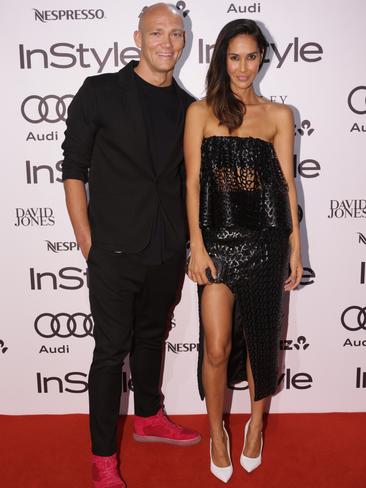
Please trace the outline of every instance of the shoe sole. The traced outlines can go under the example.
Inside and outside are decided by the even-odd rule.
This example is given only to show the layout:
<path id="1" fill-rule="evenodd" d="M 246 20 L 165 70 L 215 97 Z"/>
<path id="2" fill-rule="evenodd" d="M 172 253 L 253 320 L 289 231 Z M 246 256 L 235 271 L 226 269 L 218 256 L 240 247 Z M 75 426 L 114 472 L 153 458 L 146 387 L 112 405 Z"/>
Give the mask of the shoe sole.
<path id="1" fill-rule="evenodd" d="M 163 437 L 149 436 L 143 436 L 133 433 L 133 439 L 138 442 L 145 443 L 143 442 L 150 443 L 155 443 L 153 442 L 164 443 L 173 445 L 186 446 L 191 446 L 197 444 L 201 441 L 201 437 L 199 436 L 196 438 L 188 440 L 176 440 Z"/>

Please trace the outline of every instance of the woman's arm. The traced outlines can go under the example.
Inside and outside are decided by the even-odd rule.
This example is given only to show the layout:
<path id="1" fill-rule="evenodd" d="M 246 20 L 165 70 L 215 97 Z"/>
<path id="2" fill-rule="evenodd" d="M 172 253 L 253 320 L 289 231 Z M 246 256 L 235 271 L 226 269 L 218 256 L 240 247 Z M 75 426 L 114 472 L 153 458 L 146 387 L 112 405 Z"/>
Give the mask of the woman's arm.
<path id="1" fill-rule="evenodd" d="M 199 101 L 190 105 L 186 117 L 184 137 L 184 156 L 186 172 L 186 198 L 187 214 L 189 230 L 191 255 L 188 268 L 188 277 L 199 284 L 207 284 L 208 280 L 205 271 L 207 268 L 211 268 L 212 277 L 216 278 L 216 271 L 212 261 L 206 251 L 199 223 L 200 187 L 201 147 L 203 136 L 203 132 L 207 110 L 204 101 Z"/>
<path id="2" fill-rule="evenodd" d="M 290 268 L 291 272 L 285 283 L 285 290 L 288 291 L 297 287 L 301 280 L 303 270 L 301 258 L 300 231 L 298 217 L 298 209 L 296 189 L 293 171 L 293 156 L 294 134 L 294 123 L 292 111 L 287 105 L 276 105 L 275 116 L 277 128 L 273 143 L 280 165 L 288 186 L 288 190 L 293 230 L 290 236 Z"/>

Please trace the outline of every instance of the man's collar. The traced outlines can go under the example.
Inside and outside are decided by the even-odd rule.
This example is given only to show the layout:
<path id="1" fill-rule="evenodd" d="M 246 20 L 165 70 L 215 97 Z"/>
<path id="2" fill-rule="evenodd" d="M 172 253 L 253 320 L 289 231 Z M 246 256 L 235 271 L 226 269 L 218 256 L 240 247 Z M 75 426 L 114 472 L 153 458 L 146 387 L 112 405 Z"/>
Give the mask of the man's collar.
<path id="1" fill-rule="evenodd" d="M 133 80 L 134 70 L 138 65 L 138 61 L 134 60 L 132 60 L 118 72 L 119 76 L 119 80 L 122 84 L 128 81 L 132 81 Z M 172 80 L 172 84 L 177 88 L 178 86 L 173 76 Z"/>

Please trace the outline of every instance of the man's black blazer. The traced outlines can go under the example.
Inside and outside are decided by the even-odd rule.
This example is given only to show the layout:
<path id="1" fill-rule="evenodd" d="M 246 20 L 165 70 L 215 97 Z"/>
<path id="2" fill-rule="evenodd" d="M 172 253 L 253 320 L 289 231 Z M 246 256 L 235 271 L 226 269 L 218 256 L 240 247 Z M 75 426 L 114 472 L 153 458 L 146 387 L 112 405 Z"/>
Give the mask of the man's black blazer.
<path id="1" fill-rule="evenodd" d="M 179 150 L 173 159 L 156 174 L 151 160 L 143 113 L 134 77 L 133 69 L 138 63 L 133 61 L 116 73 L 88 77 L 74 98 L 69 107 L 65 139 L 62 146 L 64 152 L 63 179 L 79 179 L 89 183 L 89 216 L 91 227 L 93 244 L 107 248 L 123 250 L 127 252 L 137 252 L 145 248 L 148 243 L 159 203 L 173 235 L 169 236 L 178 249 L 182 247 L 186 236 L 185 206 L 183 199 L 182 177 L 183 151 L 183 133 L 186 108 L 195 100 L 172 80 L 177 91 L 181 112 L 177 133 Z"/>

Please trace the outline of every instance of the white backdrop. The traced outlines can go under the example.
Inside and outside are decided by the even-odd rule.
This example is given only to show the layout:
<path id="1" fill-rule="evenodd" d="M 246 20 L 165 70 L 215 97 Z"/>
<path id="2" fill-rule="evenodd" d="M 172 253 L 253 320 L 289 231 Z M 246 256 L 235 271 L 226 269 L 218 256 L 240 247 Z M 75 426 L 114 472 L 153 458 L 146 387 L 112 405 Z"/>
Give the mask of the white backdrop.
<path id="1" fill-rule="evenodd" d="M 295 169 L 302 217 L 303 259 L 306 272 L 302 286 L 284 302 L 284 337 L 279 345 L 283 358 L 283 371 L 278 394 L 272 399 L 271 412 L 363 411 L 366 397 L 366 264 L 366 174 L 364 156 L 366 135 L 365 2 L 336 0 L 297 2 L 286 0 L 251 2 L 234 2 L 214 0 L 188 0 L 177 4 L 185 13 L 188 36 L 186 51 L 176 73 L 180 83 L 197 97 L 203 97 L 209 50 L 223 24 L 238 17 L 248 17 L 261 22 L 272 46 L 257 88 L 264 96 L 293 107 L 296 121 Z M 21 0 L 8 5 L 2 12 L 1 44 L 3 105 L 1 121 L 2 203 L 0 207 L 2 227 L 1 279 L 2 317 L 0 328 L 0 413 L 14 414 L 87 412 L 86 378 L 93 348 L 84 261 L 76 245 L 65 207 L 63 190 L 60 178 L 61 143 L 63 139 L 65 109 L 86 76 L 118 70 L 133 57 L 139 57 L 132 36 L 145 1 L 79 0 L 38 1 L 34 4 Z M 196 376 L 198 329 L 196 287 L 186 280 L 168 340 L 163 388 L 169 413 L 204 413 L 205 407 L 198 395 Z M 233 412 L 246 412 L 249 408 L 248 391 L 235 391 L 227 406 Z M 133 413 L 133 398 L 128 389 L 128 370 L 124 367 L 124 390 L 121 411 Z"/>

